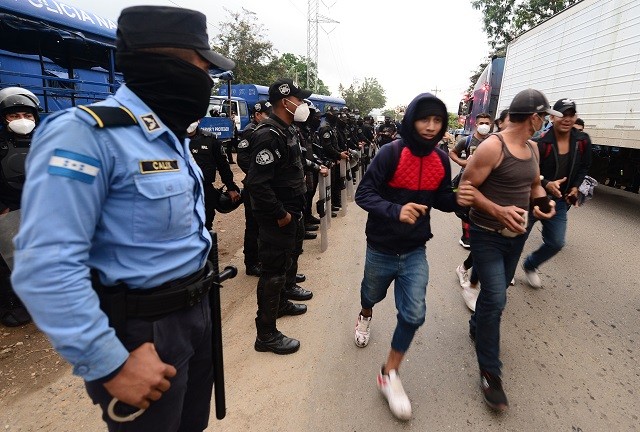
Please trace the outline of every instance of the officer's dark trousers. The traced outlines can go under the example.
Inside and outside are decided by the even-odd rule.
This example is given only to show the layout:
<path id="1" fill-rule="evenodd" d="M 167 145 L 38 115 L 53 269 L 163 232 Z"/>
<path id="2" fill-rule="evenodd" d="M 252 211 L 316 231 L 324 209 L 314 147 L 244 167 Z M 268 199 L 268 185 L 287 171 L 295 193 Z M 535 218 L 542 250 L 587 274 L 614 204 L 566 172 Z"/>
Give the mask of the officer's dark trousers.
<path id="1" fill-rule="evenodd" d="M 317 190 L 319 179 L 319 173 L 315 172 L 306 174 L 310 177 L 310 181 L 307 184 L 307 193 L 305 194 L 305 198 L 306 202 L 304 215 L 308 223 L 308 217 L 312 216 L 313 199 Z"/>
<path id="2" fill-rule="evenodd" d="M 275 220 L 266 220 L 258 219 L 259 229 L 258 243 L 259 247 L 259 256 L 262 267 L 262 272 L 257 285 L 257 299 L 258 309 L 256 319 L 256 326 L 258 337 L 265 336 L 276 331 L 276 321 L 279 306 L 285 304 L 287 300 L 280 295 L 287 279 L 293 278 L 294 284 L 297 267 L 297 255 L 301 250 L 304 233 L 303 219 L 292 214 L 292 221 L 285 226 L 280 228 Z"/>
<path id="3" fill-rule="evenodd" d="M 112 398 L 101 383 L 87 381 L 86 389 L 95 404 L 100 404 L 103 410 L 103 418 L 107 424 L 109 432 L 120 431 L 188 432 L 202 431 L 208 426 L 213 379 L 210 309 L 206 301 L 187 309 L 173 313 L 155 322 L 148 322 L 137 318 L 127 321 L 125 335 L 121 338 L 126 348 L 131 351 L 146 342 L 153 342 L 159 356 L 163 362 L 173 365 L 177 370 L 177 375 L 170 379 L 171 387 L 158 401 L 152 402 L 149 408 L 136 420 L 126 423 L 116 423 L 107 416 L 107 407 Z M 116 412 L 121 415 L 127 415 L 138 409 L 125 407 Z"/>
<path id="4" fill-rule="evenodd" d="M 248 197 L 244 200 L 245 224 L 244 243 L 244 262 L 246 267 L 250 267 L 259 263 L 258 250 L 258 241 L 259 229 L 258 224 L 253 214 L 253 211 L 250 200 Z"/>
<path id="5" fill-rule="evenodd" d="M 339 164 L 337 164 L 332 167 L 331 172 L 331 200 L 333 206 L 341 206 L 341 197 L 342 183 L 340 177 L 340 171 Z"/>
<path id="6" fill-rule="evenodd" d="M 212 226 L 215 215 L 215 208 L 218 201 L 220 195 L 217 189 L 214 188 L 212 184 L 206 185 L 206 183 L 203 187 L 205 206 L 205 226 L 208 231 L 212 229 Z"/>

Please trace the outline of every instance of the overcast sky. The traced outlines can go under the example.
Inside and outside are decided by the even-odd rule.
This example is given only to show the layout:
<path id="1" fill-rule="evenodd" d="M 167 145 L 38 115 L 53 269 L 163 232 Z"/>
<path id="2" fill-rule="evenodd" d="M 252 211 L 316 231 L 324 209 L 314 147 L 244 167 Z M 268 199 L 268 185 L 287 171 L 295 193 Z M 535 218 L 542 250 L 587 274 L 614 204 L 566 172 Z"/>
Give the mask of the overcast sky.
<path id="1" fill-rule="evenodd" d="M 471 0 L 449 0 L 436 2 L 415 0 L 393 0 L 388 2 L 353 0 L 320 0 L 320 15 L 333 19 L 339 24 L 320 24 L 318 52 L 319 77 L 330 89 L 334 96 L 339 96 L 338 85 L 348 86 L 356 79 L 361 81 L 366 77 L 376 78 L 386 92 L 387 108 L 408 104 L 418 93 L 438 89 L 438 95 L 446 104 L 450 112 L 456 112 L 462 93 L 468 87 L 470 74 L 489 53 L 486 35 L 482 32 L 481 13 L 471 8 Z M 63 2 L 116 21 L 121 10 L 128 6 L 146 4 L 177 6 L 199 10 L 207 16 L 210 37 L 219 33 L 219 23 L 230 18 L 225 10 L 238 11 L 244 8 L 255 13 L 267 32 L 265 36 L 281 54 L 288 52 L 307 57 L 307 16 L 308 2 L 304 0 L 147 0 L 63 0 Z"/>

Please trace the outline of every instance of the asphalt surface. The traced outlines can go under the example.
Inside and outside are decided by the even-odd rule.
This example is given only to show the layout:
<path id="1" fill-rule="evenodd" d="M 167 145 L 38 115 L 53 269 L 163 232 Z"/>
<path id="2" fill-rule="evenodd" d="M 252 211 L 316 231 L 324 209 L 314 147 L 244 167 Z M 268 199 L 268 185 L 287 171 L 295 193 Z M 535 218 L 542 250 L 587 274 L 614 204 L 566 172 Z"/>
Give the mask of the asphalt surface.
<path id="1" fill-rule="evenodd" d="M 299 269 L 309 277 L 304 286 L 315 291 L 306 315 L 279 319 L 278 326 L 284 334 L 301 339 L 301 350 L 287 357 L 253 351 L 256 279 L 242 274 L 225 284 L 222 294 L 227 406 L 227 418 L 218 422 L 212 413 L 209 431 L 378 431 L 405 430 L 426 431 L 632 431 L 640 429 L 638 418 L 640 380 L 639 354 L 640 295 L 638 291 L 640 246 L 639 196 L 599 186 L 595 199 L 570 213 L 566 248 L 542 269 L 543 289 L 535 290 L 525 285 L 522 269 L 517 269 L 515 286 L 509 288 L 508 302 L 502 321 L 502 353 L 504 384 L 510 403 L 510 411 L 498 416 L 487 409 L 478 388 L 478 372 L 474 350 L 468 336 L 468 316 L 454 269 L 468 254 L 458 243 L 461 222 L 453 215 L 432 211 L 433 238 L 426 247 L 430 268 L 426 324 L 419 330 L 401 368 L 400 375 L 413 407 L 413 418 L 407 422 L 396 421 L 375 386 L 376 374 L 386 357 L 396 320 L 392 289 L 385 300 L 374 308 L 371 343 L 362 350 L 353 343 L 354 324 L 359 310 L 359 288 L 363 270 L 366 213 L 350 202 L 346 217 L 333 218 L 328 251 L 319 253 L 319 240 L 306 242 Z M 1 410 L 0 419 L 7 430 L 103 430 L 97 412 L 83 393 L 80 381 L 70 376 Z M 539 245 L 541 239 L 538 223 L 525 248 L 526 253 Z M 243 271 L 240 249 L 230 261 Z M 3 422 L 10 416 L 15 416 L 13 422 Z"/>
<path id="2" fill-rule="evenodd" d="M 430 265 L 426 324 L 419 330 L 400 372 L 413 407 L 413 419 L 405 424 L 394 419 L 374 383 L 377 371 L 386 358 L 396 320 L 392 291 L 374 310 L 371 344 L 362 350 L 353 344 L 353 331 L 359 307 L 359 287 L 363 269 L 365 213 L 351 202 L 346 217 L 332 220 L 329 251 L 319 255 L 316 244 L 309 242 L 300 264 L 315 294 L 305 316 L 280 319 L 279 328 L 287 335 L 301 339 L 301 352 L 285 357 L 252 352 L 253 326 L 246 317 L 235 314 L 228 323 L 235 342 L 246 341 L 226 352 L 241 350 L 241 355 L 229 354 L 239 362 L 228 366 L 230 381 L 229 418 L 212 426 L 212 430 L 371 431 L 405 430 L 614 431 L 638 430 L 639 352 L 640 296 L 638 292 L 640 244 L 639 196 L 603 187 L 597 190 L 595 199 L 569 213 L 569 229 L 566 248 L 542 269 L 543 289 L 535 290 L 526 286 L 521 268 L 516 272 L 516 285 L 510 288 L 502 325 L 502 352 L 504 385 L 510 401 L 510 412 L 499 416 L 487 410 L 478 388 L 478 371 L 474 350 L 468 336 L 469 313 L 464 304 L 454 270 L 468 253 L 458 245 L 460 222 L 453 214 L 432 213 L 434 238 L 428 242 L 427 253 Z M 525 248 L 525 254 L 540 245 L 541 237 L 538 223 Z"/>

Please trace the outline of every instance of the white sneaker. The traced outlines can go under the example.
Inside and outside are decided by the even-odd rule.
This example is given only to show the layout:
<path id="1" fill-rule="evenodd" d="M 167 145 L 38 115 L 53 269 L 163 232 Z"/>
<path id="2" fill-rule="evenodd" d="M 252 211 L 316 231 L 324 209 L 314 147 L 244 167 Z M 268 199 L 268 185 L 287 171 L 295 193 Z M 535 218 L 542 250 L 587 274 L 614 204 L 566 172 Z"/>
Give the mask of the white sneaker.
<path id="1" fill-rule="evenodd" d="M 480 291 L 480 287 L 471 287 L 468 283 L 462 287 L 463 291 L 462 292 L 462 296 L 464 300 L 466 305 L 471 311 L 475 312 L 476 304 Z"/>
<path id="2" fill-rule="evenodd" d="M 509 285 L 512 286 L 516 285 L 515 284 L 515 277 L 513 278 L 512 279 Z"/>
<path id="3" fill-rule="evenodd" d="M 526 269 L 523 264 L 523 269 L 525 273 L 525 276 L 529 285 L 533 288 L 537 289 L 541 288 L 541 280 L 538 274 L 537 269 L 530 270 Z"/>
<path id="4" fill-rule="evenodd" d="M 378 375 L 377 380 L 377 385 L 379 389 L 388 401 L 389 407 L 394 416 L 401 420 L 409 420 L 412 414 L 411 409 L 411 404 L 404 390 L 400 379 L 397 374 L 396 370 L 390 370 L 388 374 L 389 375 L 383 374 L 381 369 Z"/>
<path id="5" fill-rule="evenodd" d="M 458 276 L 460 285 L 463 286 L 467 283 L 469 282 L 469 270 L 464 268 L 464 267 L 463 263 L 457 267 L 455 271 Z"/>
<path id="6" fill-rule="evenodd" d="M 371 317 L 365 317 L 359 313 L 355 329 L 355 345 L 362 348 L 367 346 L 369 342 L 370 336 L 370 329 Z"/>

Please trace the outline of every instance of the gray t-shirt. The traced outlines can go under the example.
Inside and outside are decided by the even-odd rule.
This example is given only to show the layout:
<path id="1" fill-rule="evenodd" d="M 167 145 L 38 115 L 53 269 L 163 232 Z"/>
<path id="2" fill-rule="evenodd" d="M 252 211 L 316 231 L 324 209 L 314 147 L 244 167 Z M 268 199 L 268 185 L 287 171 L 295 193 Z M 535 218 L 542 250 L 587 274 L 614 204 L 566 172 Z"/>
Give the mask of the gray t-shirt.
<path id="1" fill-rule="evenodd" d="M 457 143 L 454 148 L 454 152 L 460 157 L 464 149 L 467 158 L 472 155 L 475 151 L 477 147 L 484 139 L 479 139 L 472 135 L 469 141 L 469 145 L 467 149 L 467 137 L 459 139 Z"/>

